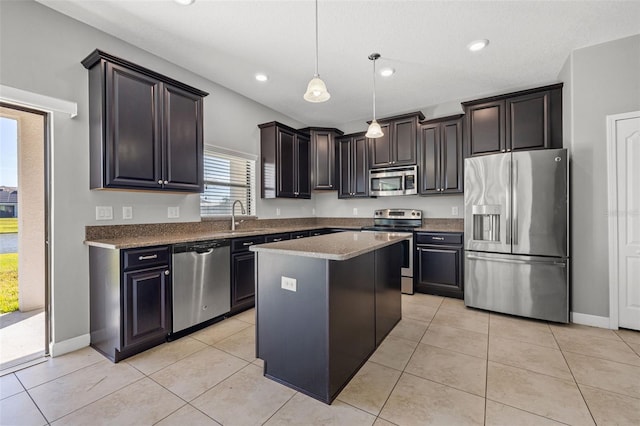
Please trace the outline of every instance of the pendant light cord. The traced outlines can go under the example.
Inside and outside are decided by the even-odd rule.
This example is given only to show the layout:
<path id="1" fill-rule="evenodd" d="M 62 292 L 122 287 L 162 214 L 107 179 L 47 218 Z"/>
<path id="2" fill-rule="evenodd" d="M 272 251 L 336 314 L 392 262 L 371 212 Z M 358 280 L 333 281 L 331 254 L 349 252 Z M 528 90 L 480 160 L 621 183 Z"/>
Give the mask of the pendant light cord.
<path id="1" fill-rule="evenodd" d="M 373 59 L 373 120 L 377 119 L 376 118 L 376 80 L 375 76 L 376 62 L 377 57 L 376 59 Z"/>
<path id="2" fill-rule="evenodd" d="M 315 77 L 319 77 L 318 66 L 318 0 L 315 0 L 315 48 L 316 52 L 315 59 Z"/>

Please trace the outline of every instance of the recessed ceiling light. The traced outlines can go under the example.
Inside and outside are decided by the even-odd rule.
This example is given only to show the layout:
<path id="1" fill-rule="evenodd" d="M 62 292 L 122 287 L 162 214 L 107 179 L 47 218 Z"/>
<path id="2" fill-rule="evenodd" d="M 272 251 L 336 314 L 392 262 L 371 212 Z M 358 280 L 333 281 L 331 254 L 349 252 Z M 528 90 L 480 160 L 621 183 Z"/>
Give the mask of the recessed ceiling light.
<path id="1" fill-rule="evenodd" d="M 260 82 L 264 82 L 268 81 L 268 76 L 265 74 L 259 73 L 255 75 L 255 79 Z"/>
<path id="2" fill-rule="evenodd" d="M 480 40 L 475 40 L 468 44 L 467 47 L 469 50 L 475 52 L 483 49 L 489 44 L 489 40 L 485 39 L 478 39 Z"/>
<path id="3" fill-rule="evenodd" d="M 380 70 L 380 75 L 384 77 L 388 77 L 394 74 L 395 73 L 395 69 L 387 67 Z"/>
<path id="4" fill-rule="evenodd" d="M 179 4 L 185 6 L 193 4 L 196 1 L 194 0 L 175 0 L 173 1 Z"/>

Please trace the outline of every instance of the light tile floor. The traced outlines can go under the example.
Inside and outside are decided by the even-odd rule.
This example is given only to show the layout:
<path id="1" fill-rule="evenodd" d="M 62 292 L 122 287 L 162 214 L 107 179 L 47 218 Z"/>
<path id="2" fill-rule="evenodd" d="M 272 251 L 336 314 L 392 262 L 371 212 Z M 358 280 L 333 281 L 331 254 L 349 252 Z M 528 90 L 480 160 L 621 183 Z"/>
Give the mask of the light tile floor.
<path id="1" fill-rule="evenodd" d="M 640 425 L 640 333 L 626 330 L 614 331 L 575 325 L 560 325 L 467 309 L 460 300 L 417 294 L 412 296 L 403 295 L 403 319 L 330 407 L 262 376 L 262 361 L 255 358 L 255 311 L 248 311 L 176 341 L 162 345 L 117 364 L 112 363 L 89 347 L 1 377 L 0 378 L 0 424 L 5 425 L 110 425 L 261 425 L 361 425 L 548 425 L 561 424 L 584 425 Z"/>

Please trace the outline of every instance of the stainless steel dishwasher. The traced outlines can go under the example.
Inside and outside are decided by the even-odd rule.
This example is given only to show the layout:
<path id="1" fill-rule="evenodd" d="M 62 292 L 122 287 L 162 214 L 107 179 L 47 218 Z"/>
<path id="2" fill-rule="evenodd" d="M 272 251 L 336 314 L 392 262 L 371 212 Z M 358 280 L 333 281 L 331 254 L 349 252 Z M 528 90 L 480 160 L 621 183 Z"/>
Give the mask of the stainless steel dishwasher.
<path id="1" fill-rule="evenodd" d="M 173 321 L 172 332 L 175 333 L 230 312 L 230 240 L 215 240 L 202 242 L 179 244 L 173 245 L 172 276 L 172 307 Z"/>

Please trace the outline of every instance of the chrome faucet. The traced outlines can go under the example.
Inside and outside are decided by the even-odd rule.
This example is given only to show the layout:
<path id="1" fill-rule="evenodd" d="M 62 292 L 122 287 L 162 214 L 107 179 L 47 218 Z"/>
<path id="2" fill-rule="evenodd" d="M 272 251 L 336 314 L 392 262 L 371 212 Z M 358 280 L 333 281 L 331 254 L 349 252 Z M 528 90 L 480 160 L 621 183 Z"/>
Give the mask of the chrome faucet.
<path id="1" fill-rule="evenodd" d="M 231 215 L 231 222 L 232 220 L 231 226 L 231 230 L 235 232 L 236 224 L 237 224 L 235 220 L 235 212 L 234 214 L 236 203 L 240 203 L 241 210 L 241 214 L 246 214 L 246 212 L 241 200 L 235 200 L 232 206 Z"/>

